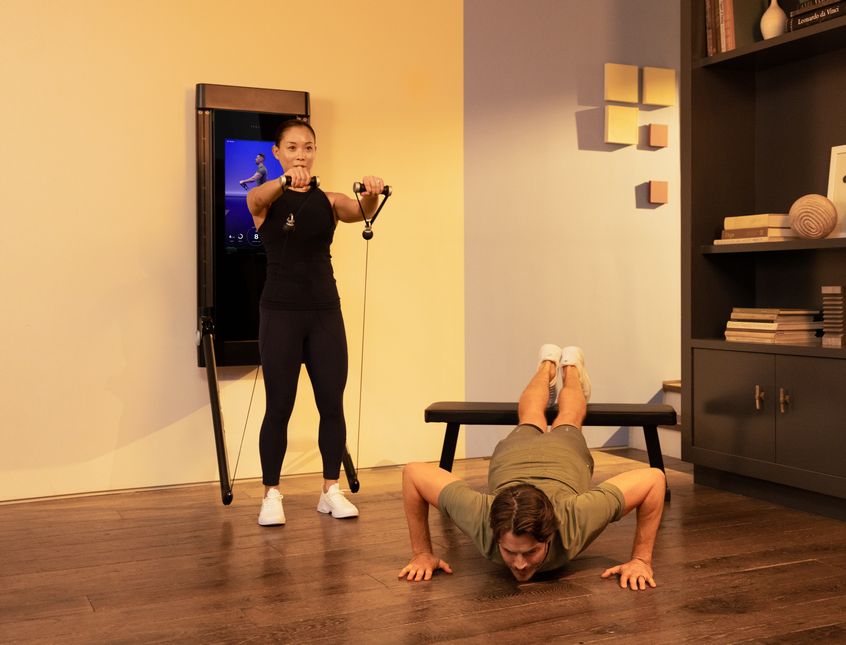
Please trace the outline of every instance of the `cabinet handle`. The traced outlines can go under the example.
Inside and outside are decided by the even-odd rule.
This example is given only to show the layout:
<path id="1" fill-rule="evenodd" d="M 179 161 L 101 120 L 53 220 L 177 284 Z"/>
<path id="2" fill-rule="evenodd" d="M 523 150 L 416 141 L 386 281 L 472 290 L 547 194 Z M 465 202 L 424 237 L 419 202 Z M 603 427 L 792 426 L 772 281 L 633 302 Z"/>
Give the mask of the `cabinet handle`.
<path id="1" fill-rule="evenodd" d="M 785 415 L 787 406 L 790 404 L 790 395 L 786 392 L 784 388 L 779 388 L 779 402 L 780 412 Z"/>
<path id="2" fill-rule="evenodd" d="M 759 412 L 762 408 L 762 402 L 765 396 L 765 393 L 759 385 L 755 385 L 755 395 L 754 393 L 755 409 Z"/>

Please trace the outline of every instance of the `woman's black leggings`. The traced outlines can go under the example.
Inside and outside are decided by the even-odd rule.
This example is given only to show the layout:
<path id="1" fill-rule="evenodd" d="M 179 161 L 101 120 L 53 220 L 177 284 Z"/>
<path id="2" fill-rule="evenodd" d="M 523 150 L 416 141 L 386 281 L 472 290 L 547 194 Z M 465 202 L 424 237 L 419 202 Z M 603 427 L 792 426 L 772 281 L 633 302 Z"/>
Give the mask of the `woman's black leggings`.
<path id="1" fill-rule="evenodd" d="M 311 381 L 320 418 L 318 444 L 323 464 L 323 478 L 330 480 L 338 479 L 346 441 L 346 428 L 343 407 L 343 395 L 347 379 L 348 359 L 345 329 L 341 310 L 281 311 L 260 307 L 259 347 L 266 393 L 266 412 L 260 431 L 259 444 L 264 486 L 278 485 L 287 445 L 287 426 L 294 406 L 301 363 L 305 365 Z"/>

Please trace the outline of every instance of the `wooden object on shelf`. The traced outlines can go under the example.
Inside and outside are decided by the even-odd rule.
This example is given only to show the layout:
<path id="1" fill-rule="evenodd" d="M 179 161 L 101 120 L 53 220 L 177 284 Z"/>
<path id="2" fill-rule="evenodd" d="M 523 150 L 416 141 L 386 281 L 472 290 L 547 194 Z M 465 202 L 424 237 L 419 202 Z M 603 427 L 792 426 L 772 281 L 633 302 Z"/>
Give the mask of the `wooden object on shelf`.
<path id="1" fill-rule="evenodd" d="M 647 105 L 668 106 L 676 105 L 677 97 L 676 69 L 671 68 L 645 67 L 643 69 L 643 94 L 642 103 Z"/>
<path id="2" fill-rule="evenodd" d="M 668 146 L 668 132 L 669 130 L 668 125 L 664 124 L 649 124 L 648 137 L 650 147 L 663 148 Z"/>
<path id="3" fill-rule="evenodd" d="M 625 106 L 607 105 L 605 115 L 605 134 L 604 139 L 606 143 L 611 143 L 629 145 L 638 144 L 638 108 Z"/>
<path id="4" fill-rule="evenodd" d="M 661 180 L 651 180 L 649 183 L 649 203 L 654 204 L 666 204 L 668 201 L 668 182 Z"/>
<path id="5" fill-rule="evenodd" d="M 828 236 L 835 228 L 837 224 L 837 211 L 833 203 L 825 197 L 815 194 L 810 194 L 799 198 L 794 202 L 789 211 L 790 227 L 801 237 L 811 239 L 819 239 Z"/>
<path id="6" fill-rule="evenodd" d="M 638 66 L 610 63 L 606 63 L 604 67 L 604 99 L 607 101 L 613 101 L 637 104 L 639 100 L 638 83 L 639 70 Z"/>
<path id="7" fill-rule="evenodd" d="M 844 290 L 842 285 L 823 285 L 821 289 L 823 312 L 823 347 L 839 348 L 843 347 L 844 329 Z"/>

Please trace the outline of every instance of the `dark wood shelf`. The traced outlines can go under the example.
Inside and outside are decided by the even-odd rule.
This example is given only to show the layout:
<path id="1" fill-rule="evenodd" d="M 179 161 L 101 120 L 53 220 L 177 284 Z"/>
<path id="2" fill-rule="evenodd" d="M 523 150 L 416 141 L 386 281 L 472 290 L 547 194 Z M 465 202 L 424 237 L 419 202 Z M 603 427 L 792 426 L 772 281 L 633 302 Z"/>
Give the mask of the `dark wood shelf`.
<path id="1" fill-rule="evenodd" d="M 842 359 L 846 358 L 846 348 L 825 348 L 821 346 L 808 346 L 754 343 L 731 342 L 723 339 L 691 339 L 690 343 L 692 349 L 713 349 L 748 352 L 767 354 L 787 355 Z"/>
<path id="2" fill-rule="evenodd" d="M 795 251 L 810 250 L 815 251 L 831 249 L 846 249 L 846 238 L 805 239 L 780 242 L 748 243 L 743 243 L 720 245 L 703 245 L 699 248 L 702 254 L 750 253 Z"/>
<path id="3" fill-rule="evenodd" d="M 811 490 L 846 503 L 846 434 L 842 430 L 842 419 L 846 418 L 846 398 L 840 395 L 846 383 L 846 349 L 815 346 L 732 342 L 723 337 L 729 313 L 735 306 L 755 307 L 820 308 L 822 285 L 846 284 L 846 238 L 788 240 L 783 242 L 712 244 L 726 214 L 785 212 L 800 195 L 826 193 L 831 147 L 846 142 L 846 118 L 834 107 L 846 103 L 846 16 L 706 58 L 705 0 L 682 0 L 682 49 L 680 83 L 682 290 L 682 456 L 695 464 L 729 476 L 754 478 L 775 500 Z"/>
<path id="4" fill-rule="evenodd" d="M 709 57 L 698 59 L 693 62 L 693 68 L 723 68 L 760 70 L 812 56 L 829 53 L 846 47 L 846 17 L 841 17 L 749 45 Z"/>

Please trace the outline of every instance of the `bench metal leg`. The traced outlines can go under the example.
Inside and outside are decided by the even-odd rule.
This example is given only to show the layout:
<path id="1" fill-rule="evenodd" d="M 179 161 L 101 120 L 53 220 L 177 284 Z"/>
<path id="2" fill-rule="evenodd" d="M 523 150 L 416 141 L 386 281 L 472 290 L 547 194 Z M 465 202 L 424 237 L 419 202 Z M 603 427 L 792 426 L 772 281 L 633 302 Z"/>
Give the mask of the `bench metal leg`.
<path id="1" fill-rule="evenodd" d="M 447 423 L 445 433 L 444 441 L 439 466 L 443 469 L 448 471 L 452 470 L 459 432 L 460 424 L 456 423 Z"/>
<path id="2" fill-rule="evenodd" d="M 663 472 L 665 471 L 658 433 L 656 425 L 648 425 L 643 427 L 645 441 L 647 448 L 649 463 L 651 467 L 659 469 Z M 670 490 L 667 483 L 665 494 L 665 501 L 669 501 L 671 496 Z"/>

